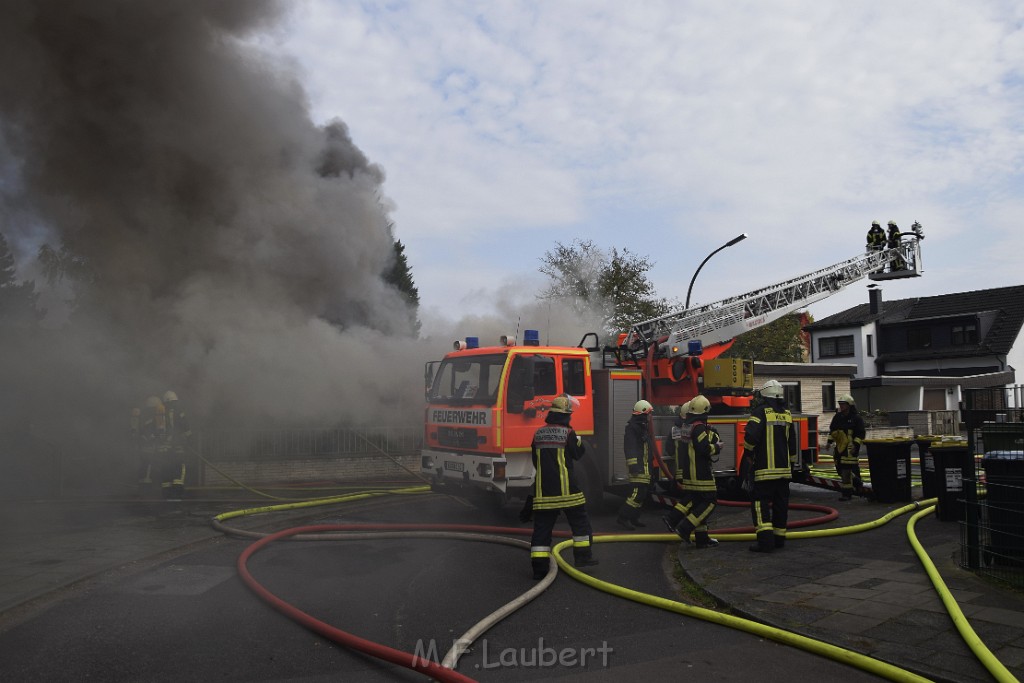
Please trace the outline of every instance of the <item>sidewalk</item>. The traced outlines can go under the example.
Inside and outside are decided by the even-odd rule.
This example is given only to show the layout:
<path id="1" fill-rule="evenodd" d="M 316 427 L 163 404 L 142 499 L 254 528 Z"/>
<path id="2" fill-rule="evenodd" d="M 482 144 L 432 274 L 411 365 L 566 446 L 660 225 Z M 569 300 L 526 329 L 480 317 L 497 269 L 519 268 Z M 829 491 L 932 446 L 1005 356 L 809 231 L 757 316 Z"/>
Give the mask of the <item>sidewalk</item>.
<path id="1" fill-rule="evenodd" d="M 681 546 L 679 556 L 686 575 L 739 615 L 867 655 L 938 681 L 990 681 L 994 679 L 963 641 L 909 541 L 906 528 L 913 512 L 895 517 L 882 527 L 859 533 L 812 539 L 792 538 L 782 550 L 766 555 L 748 552 L 749 542 L 724 542 L 716 549 L 700 551 Z M 939 521 L 933 514 L 918 520 L 914 532 L 982 643 L 1019 679 L 1024 678 L 1024 594 L 978 577 L 959 566 L 960 523 Z M 791 502 L 832 506 L 841 512 L 838 520 L 805 529 L 838 528 L 876 520 L 907 503 L 882 504 L 859 498 L 842 503 L 835 492 L 793 485 Z M 718 506 L 713 515 L 711 529 L 750 526 L 749 508 Z M 819 513 L 792 510 L 790 521 L 814 517 Z"/>
<path id="2" fill-rule="evenodd" d="M 192 543 L 223 535 L 211 527 L 208 507 L 199 512 L 197 506 L 161 501 L 114 501 L 98 499 L 82 500 L 0 502 L 0 518 L 5 522 L 0 527 L 0 614 L 48 593 L 94 575 Z"/>

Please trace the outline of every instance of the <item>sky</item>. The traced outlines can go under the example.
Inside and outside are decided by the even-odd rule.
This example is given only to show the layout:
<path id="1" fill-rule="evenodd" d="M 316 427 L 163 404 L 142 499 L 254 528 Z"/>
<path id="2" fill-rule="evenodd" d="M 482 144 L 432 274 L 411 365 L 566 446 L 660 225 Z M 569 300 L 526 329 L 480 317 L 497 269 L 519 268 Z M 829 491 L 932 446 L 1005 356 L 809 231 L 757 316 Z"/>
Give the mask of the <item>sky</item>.
<path id="1" fill-rule="evenodd" d="M 590 239 L 603 249 L 626 248 L 655 262 L 649 274 L 659 296 L 685 301 L 689 281 L 705 256 L 741 232 L 749 239 L 714 256 L 699 274 L 692 293 L 693 304 L 717 301 L 830 265 L 861 253 L 870 221 L 924 226 L 922 277 L 883 283 L 883 298 L 898 299 L 1021 284 L 1018 256 L 1024 249 L 1024 4 L 998 1 L 937 1 L 641 2 L 342 2 L 297 0 L 282 23 L 260 38 L 270 50 L 296 62 L 315 122 L 343 119 L 361 150 L 383 169 L 396 237 L 403 242 L 421 300 L 426 331 L 475 315 L 513 311 L 543 287 L 539 261 L 557 242 Z M 816 320 L 867 300 L 866 279 L 809 308 Z"/>
<path id="2" fill-rule="evenodd" d="M 455 338 L 478 336 L 484 341 L 532 327 L 553 344 L 575 344 L 598 323 L 536 298 L 547 284 L 538 270 L 546 253 L 578 239 L 652 260 L 649 276 L 658 296 L 680 302 L 704 257 L 743 232 L 749 238 L 711 257 L 694 284 L 692 304 L 711 304 L 862 254 L 870 221 L 924 225 L 922 277 L 882 283 L 883 297 L 891 300 L 1020 284 L 1024 197 L 1024 4 L 998 1 L 582 2 L 346 2 L 322 0 L 11 0 L 0 7 L 0 134 L 0 229 L 12 247 L 21 277 L 34 279 L 48 313 L 46 335 L 0 337 L 0 425 L 74 424 L 62 438 L 108 454 L 111 435 L 122 435 L 127 408 L 171 388 L 205 421 L 234 425 L 413 424 L 422 419 L 424 362 L 441 357 Z M 49 287 L 36 257 L 40 247 L 65 245 L 84 258 L 93 279 L 74 325 L 58 316 L 70 285 Z M 401 240 L 421 301 L 417 337 L 400 294 L 380 280 L 391 264 L 394 237 Z M 866 279 L 809 308 L 816 320 L 867 301 Z"/>

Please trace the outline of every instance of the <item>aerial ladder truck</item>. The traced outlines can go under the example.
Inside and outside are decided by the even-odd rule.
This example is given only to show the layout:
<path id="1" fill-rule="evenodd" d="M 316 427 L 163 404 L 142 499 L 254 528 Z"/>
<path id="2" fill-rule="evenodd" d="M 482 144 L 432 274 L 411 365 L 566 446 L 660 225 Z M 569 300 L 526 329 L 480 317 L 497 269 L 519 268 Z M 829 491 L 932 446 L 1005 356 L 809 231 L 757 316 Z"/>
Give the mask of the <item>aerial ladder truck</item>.
<path id="1" fill-rule="evenodd" d="M 426 404 L 421 469 L 435 490 L 500 504 L 529 495 L 534 475 L 531 456 L 532 435 L 542 424 L 553 397 L 565 393 L 579 402 L 572 416 L 573 427 L 586 443 L 587 456 L 576 465 L 588 504 L 599 505 L 604 492 L 622 493 L 628 482 L 622 435 L 634 403 L 643 397 L 656 406 L 678 406 L 703 393 L 713 404 L 710 422 L 724 438 L 719 476 L 721 488 L 735 489 L 736 464 L 742 455 L 743 429 L 753 392 L 752 361 L 720 358 L 734 338 L 835 294 L 861 279 L 882 280 L 915 277 L 921 273 L 921 227 L 917 222 L 898 246 L 863 253 L 822 269 L 717 302 L 686 308 L 631 325 L 613 345 L 600 346 L 597 333 L 588 332 L 575 347 L 541 345 L 538 330 L 526 330 L 521 344 L 513 337 L 502 337 L 495 346 L 481 346 L 476 336 L 459 340 L 443 359 L 425 364 Z M 817 416 L 795 416 L 804 461 L 814 461 L 817 453 Z M 659 444 L 670 431 L 672 417 L 656 415 L 653 428 Z"/>

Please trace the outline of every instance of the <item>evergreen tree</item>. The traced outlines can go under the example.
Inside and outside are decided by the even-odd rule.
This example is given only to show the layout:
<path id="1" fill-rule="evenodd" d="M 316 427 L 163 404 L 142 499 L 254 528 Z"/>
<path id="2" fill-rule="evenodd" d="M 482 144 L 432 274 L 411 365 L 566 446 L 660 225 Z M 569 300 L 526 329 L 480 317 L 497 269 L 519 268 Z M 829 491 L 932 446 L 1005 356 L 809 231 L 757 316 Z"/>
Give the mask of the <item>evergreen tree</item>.
<path id="1" fill-rule="evenodd" d="M 384 274 L 384 280 L 402 294 L 409 306 L 413 334 L 417 336 L 422 325 L 418 318 L 419 298 L 418 289 L 415 285 L 405 252 L 405 248 L 400 240 L 395 240 L 393 248 L 393 259 L 389 268 Z"/>

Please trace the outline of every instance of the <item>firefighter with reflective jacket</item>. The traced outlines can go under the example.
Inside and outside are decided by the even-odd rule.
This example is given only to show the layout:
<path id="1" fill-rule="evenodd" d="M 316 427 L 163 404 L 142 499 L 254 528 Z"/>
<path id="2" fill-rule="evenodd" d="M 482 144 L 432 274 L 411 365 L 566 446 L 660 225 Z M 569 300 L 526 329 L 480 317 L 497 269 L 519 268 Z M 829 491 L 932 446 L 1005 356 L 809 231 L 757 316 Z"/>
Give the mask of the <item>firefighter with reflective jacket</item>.
<path id="1" fill-rule="evenodd" d="M 570 426 L 574 399 L 564 394 L 554 398 L 543 426 L 536 431 L 532 443 L 532 459 L 536 471 L 532 504 L 532 514 L 534 525 L 531 543 L 531 562 L 535 581 L 544 578 L 550 566 L 552 532 L 560 512 L 564 512 L 572 531 L 574 562 L 576 568 L 598 564 L 592 555 L 592 529 L 585 507 L 585 497 L 574 476 L 574 462 L 583 457 L 585 450 L 581 439 Z"/>
<path id="2" fill-rule="evenodd" d="M 878 221 L 873 221 L 867 235 L 867 252 L 880 252 L 885 248 L 887 240 L 885 230 L 882 229 Z M 874 272 L 881 272 L 880 270 Z"/>
<path id="3" fill-rule="evenodd" d="M 789 485 L 794 472 L 800 469 L 798 442 L 791 413 L 786 407 L 782 385 L 777 380 L 768 380 L 759 392 L 764 402 L 754 408 L 745 428 L 743 467 L 747 481 L 744 487 L 750 491 L 752 517 L 758 542 L 748 548 L 752 551 L 767 553 L 784 546 L 788 519 Z"/>
<path id="4" fill-rule="evenodd" d="M 834 443 L 834 461 L 841 480 L 841 502 L 850 500 L 855 490 L 859 491 L 862 486 L 859 465 L 859 452 L 866 435 L 866 431 L 864 421 L 857 411 L 853 397 L 847 393 L 838 398 L 838 408 L 830 423 L 829 432 L 829 441 Z"/>
<path id="5" fill-rule="evenodd" d="M 140 470 L 139 484 L 146 487 L 153 482 L 153 477 L 159 477 L 160 463 L 160 458 L 166 439 L 166 414 L 165 407 L 157 395 L 147 397 L 138 417 L 137 443 L 139 444 Z"/>
<path id="6" fill-rule="evenodd" d="M 639 400 L 634 405 L 632 415 L 626 424 L 624 436 L 624 452 L 632 490 L 619 509 L 616 522 L 621 526 L 629 530 L 645 526 L 640 520 L 641 508 L 649 493 L 654 473 L 653 466 L 653 443 L 648 427 L 650 414 L 654 411 L 652 404 L 645 400 Z"/>
<path id="7" fill-rule="evenodd" d="M 889 220 L 887 227 L 886 246 L 891 249 L 900 247 L 902 234 L 895 221 Z M 892 261 L 890 267 L 890 272 L 905 270 L 907 266 L 906 262 L 901 255 Z"/>
<path id="8" fill-rule="evenodd" d="M 186 413 L 180 406 L 178 398 L 175 392 L 169 390 L 164 393 L 162 401 L 166 410 L 166 444 L 161 471 L 161 487 L 165 496 L 180 496 L 184 491 L 186 468 L 186 454 L 192 434 Z"/>
<path id="9" fill-rule="evenodd" d="M 707 521 L 717 504 L 717 486 L 714 475 L 713 466 L 721 449 L 721 438 L 717 431 L 707 425 L 707 419 L 710 409 L 710 403 L 706 397 L 699 395 L 681 408 L 687 412 L 677 439 L 675 427 L 672 433 L 675 446 L 677 467 L 676 477 L 681 493 L 679 500 L 663 519 L 669 530 L 678 535 L 686 543 L 690 543 L 690 534 L 693 533 L 697 548 L 703 549 L 718 546 L 718 541 L 709 537 Z"/>
<path id="10" fill-rule="evenodd" d="M 880 251 L 884 249 L 886 245 L 886 233 L 881 227 L 879 221 L 873 221 L 867 235 L 866 242 L 868 251 Z"/>

